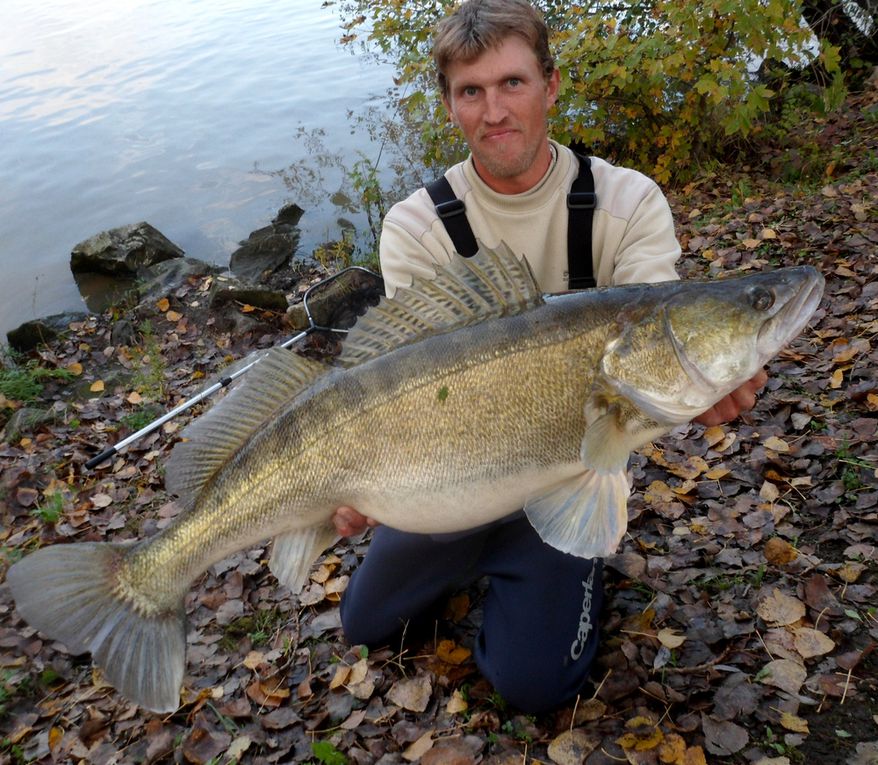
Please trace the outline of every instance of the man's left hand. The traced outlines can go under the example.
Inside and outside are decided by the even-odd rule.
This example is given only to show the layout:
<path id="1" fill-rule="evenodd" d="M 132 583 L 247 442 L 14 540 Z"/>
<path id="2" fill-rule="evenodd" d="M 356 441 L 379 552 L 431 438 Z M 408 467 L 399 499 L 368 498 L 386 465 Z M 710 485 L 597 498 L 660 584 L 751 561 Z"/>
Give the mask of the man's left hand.
<path id="1" fill-rule="evenodd" d="M 757 392 L 761 390 L 768 378 L 764 370 L 760 370 L 755 376 L 733 391 L 693 420 L 710 427 L 735 420 L 742 412 L 752 409 L 755 405 Z"/>

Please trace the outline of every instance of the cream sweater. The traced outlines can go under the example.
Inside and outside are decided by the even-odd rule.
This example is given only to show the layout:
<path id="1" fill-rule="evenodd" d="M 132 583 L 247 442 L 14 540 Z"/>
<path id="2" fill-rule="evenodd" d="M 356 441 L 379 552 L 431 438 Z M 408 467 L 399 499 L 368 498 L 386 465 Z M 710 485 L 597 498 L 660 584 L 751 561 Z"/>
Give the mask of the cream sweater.
<path id="1" fill-rule="evenodd" d="M 545 293 L 567 290 L 567 194 L 578 171 L 578 162 L 572 150 L 552 142 L 557 157 L 541 181 L 532 189 L 519 195 L 503 195 L 492 190 L 479 178 L 471 158 L 452 167 L 446 175 L 456 195 L 465 202 L 467 217 L 478 241 L 490 248 L 505 242 L 518 256 L 526 258 Z M 593 270 L 598 286 L 677 279 L 674 264 L 680 254 L 669 204 L 657 185 L 639 172 L 614 166 L 596 157 L 591 160 L 597 198 L 593 227 Z M 380 262 L 389 296 L 397 287 L 409 285 L 413 276 L 432 277 L 438 267 L 450 261 L 454 248 L 426 190 L 422 188 L 394 206 L 385 217 L 380 244 Z"/>

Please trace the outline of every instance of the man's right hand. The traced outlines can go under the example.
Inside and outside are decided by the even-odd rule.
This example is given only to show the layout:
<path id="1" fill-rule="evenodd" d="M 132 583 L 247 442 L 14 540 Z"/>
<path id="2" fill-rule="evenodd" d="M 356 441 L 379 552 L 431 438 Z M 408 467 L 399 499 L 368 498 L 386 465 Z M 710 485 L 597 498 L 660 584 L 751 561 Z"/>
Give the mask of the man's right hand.
<path id="1" fill-rule="evenodd" d="M 337 508 L 332 518 L 332 521 L 337 531 L 340 535 L 345 537 L 356 536 L 364 532 L 367 528 L 378 526 L 379 522 L 371 518 L 366 517 L 353 508 L 348 506 L 342 506 Z"/>

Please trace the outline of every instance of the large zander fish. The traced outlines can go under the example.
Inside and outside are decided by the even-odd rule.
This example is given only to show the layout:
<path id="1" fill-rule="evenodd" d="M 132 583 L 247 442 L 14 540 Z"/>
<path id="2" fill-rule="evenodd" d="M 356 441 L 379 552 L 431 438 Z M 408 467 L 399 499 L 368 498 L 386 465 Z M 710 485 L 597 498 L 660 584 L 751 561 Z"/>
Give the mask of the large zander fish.
<path id="1" fill-rule="evenodd" d="M 414 532 L 437 533 L 476 527 L 522 508 L 543 539 L 563 551 L 590 558 L 614 552 L 627 526 L 627 462 L 630 451 L 699 414 L 752 376 L 806 325 L 822 294 L 823 278 L 809 266 L 709 282 L 671 282 L 593 290 L 544 299 L 527 265 L 505 249 L 454 261 L 433 280 L 419 280 L 367 312 L 350 334 L 337 365 L 329 366 L 281 349 L 270 350 L 237 388 L 186 429 L 167 466 L 166 485 L 188 507 L 166 529 L 137 544 L 70 543 L 41 549 L 12 566 L 7 577 L 19 611 L 27 621 L 74 652 L 90 651 L 110 682 L 127 698 L 155 712 L 176 710 L 185 666 L 185 595 L 196 577 L 231 552 L 274 538 L 270 570 L 295 592 L 299 590 L 313 561 L 335 538 L 330 519 L 336 507 L 347 504 L 387 525 Z"/>

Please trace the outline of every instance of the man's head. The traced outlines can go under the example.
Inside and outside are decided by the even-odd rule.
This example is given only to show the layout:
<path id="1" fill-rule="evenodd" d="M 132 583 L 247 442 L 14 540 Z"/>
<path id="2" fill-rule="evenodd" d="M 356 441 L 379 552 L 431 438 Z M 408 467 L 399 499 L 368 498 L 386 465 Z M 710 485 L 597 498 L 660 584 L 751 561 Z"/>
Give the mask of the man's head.
<path id="1" fill-rule="evenodd" d="M 539 13 L 527 0 L 466 0 L 454 13 L 439 22 L 434 35 L 433 56 L 437 71 L 437 77 L 443 97 L 448 95 L 447 69 L 450 63 L 471 61 L 490 48 L 498 47 L 505 38 L 514 35 L 520 37 L 530 46 L 547 80 L 554 71 L 554 60 L 549 48 L 547 27 Z"/>
<path id="2" fill-rule="evenodd" d="M 493 190 L 505 194 L 523 193 L 537 184 L 550 167 L 552 155 L 548 144 L 547 125 L 548 113 L 558 97 L 560 77 L 548 48 L 547 30 L 540 16 L 526 0 L 466 0 L 453 14 L 439 24 L 435 37 L 434 54 L 440 74 L 443 101 L 453 122 L 460 128 L 472 153 L 476 172 Z"/>

